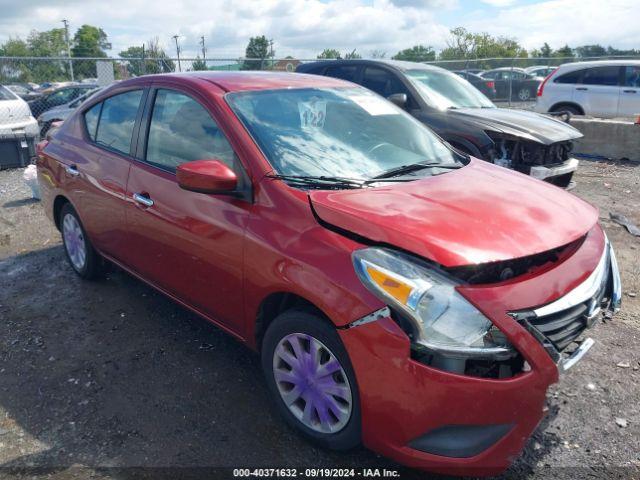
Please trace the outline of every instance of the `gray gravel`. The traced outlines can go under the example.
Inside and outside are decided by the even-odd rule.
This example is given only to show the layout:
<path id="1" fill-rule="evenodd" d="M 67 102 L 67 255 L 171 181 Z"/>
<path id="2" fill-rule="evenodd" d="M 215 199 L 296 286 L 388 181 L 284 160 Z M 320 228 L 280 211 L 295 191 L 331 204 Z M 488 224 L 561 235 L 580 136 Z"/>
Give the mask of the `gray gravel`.
<path id="1" fill-rule="evenodd" d="M 398 468 L 403 478 L 426 478 L 425 474 L 404 469 L 364 449 L 339 454 L 316 448 L 302 440 L 278 418 L 269 404 L 257 357 L 227 335 L 126 274 L 115 270 L 103 281 L 92 283 L 80 281 L 65 262 L 57 230 L 47 221 L 38 202 L 32 202 L 18 170 L 0 172 L 0 424 L 0 478 L 211 478 L 231 475 L 231 470 L 216 470 L 211 467 L 357 467 Z M 640 240 L 608 220 L 610 210 L 623 214 L 640 226 L 640 171 L 638 166 L 582 162 L 576 193 L 601 207 L 601 219 L 616 249 L 626 291 L 622 313 L 613 321 L 596 327 L 592 335 L 598 342 L 586 358 L 549 391 L 549 414 L 511 469 L 501 478 L 640 478 L 640 363 L 640 298 L 629 295 L 640 291 Z"/>

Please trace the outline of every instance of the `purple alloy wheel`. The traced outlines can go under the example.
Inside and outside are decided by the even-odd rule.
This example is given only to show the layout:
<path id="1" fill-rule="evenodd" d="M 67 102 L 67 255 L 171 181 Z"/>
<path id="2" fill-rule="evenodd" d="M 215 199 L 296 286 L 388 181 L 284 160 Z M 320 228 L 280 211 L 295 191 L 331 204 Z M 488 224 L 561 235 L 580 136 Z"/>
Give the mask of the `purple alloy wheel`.
<path id="1" fill-rule="evenodd" d="M 79 271 L 84 268 L 86 260 L 86 248 L 82 230 L 75 216 L 68 214 L 64 216 L 62 228 L 65 248 L 74 268 Z"/>
<path id="2" fill-rule="evenodd" d="M 305 426 L 317 432 L 326 433 L 337 433 L 347 425 L 352 413 L 352 392 L 346 373 L 333 353 L 321 342 L 308 334 L 293 333 L 282 338 L 275 349 L 273 357 L 273 371 L 276 384 L 282 399 L 293 415 Z"/>

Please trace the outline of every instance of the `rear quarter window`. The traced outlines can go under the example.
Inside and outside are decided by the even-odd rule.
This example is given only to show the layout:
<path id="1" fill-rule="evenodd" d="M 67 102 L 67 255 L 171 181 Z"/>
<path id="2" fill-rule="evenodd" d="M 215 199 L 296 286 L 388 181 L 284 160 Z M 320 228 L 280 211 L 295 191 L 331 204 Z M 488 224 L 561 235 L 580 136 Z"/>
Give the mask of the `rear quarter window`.
<path id="1" fill-rule="evenodd" d="M 142 96 L 142 90 L 136 90 L 115 95 L 104 100 L 101 113 L 99 119 L 95 141 L 101 145 L 128 155 L 130 153 L 132 134 L 138 110 Z"/>
<path id="2" fill-rule="evenodd" d="M 96 139 L 96 132 L 101 109 L 102 107 L 102 101 L 88 110 L 84 114 L 84 119 L 86 128 L 90 137 L 94 142 Z"/>

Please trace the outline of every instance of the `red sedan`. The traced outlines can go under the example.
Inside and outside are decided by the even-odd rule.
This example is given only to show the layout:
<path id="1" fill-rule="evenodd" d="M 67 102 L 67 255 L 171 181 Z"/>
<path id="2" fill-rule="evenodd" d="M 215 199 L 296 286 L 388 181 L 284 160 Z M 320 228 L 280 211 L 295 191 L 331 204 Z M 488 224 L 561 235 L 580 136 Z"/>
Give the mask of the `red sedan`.
<path id="1" fill-rule="evenodd" d="M 106 262 L 114 263 L 230 333 L 261 354 L 268 389 L 285 420 L 307 438 L 327 448 L 348 449 L 360 443 L 406 465 L 448 473 L 493 474 L 505 469 L 542 419 L 546 389 L 594 344 L 582 335 L 601 312 L 619 309 L 621 289 L 614 253 L 591 206 L 559 188 L 458 153 L 406 113 L 368 90 L 333 78 L 281 73 L 196 73 L 142 77 L 109 87 L 83 104 L 39 150 L 38 169 L 44 208 L 61 232 L 70 265 L 84 279 L 99 277 Z"/>

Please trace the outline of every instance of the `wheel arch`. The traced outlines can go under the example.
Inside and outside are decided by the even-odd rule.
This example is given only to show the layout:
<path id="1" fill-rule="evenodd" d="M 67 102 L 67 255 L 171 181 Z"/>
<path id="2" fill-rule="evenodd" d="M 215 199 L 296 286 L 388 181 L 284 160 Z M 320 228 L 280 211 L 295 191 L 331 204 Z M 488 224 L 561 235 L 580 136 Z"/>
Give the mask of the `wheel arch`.
<path id="1" fill-rule="evenodd" d="M 261 351 L 262 341 L 269 326 L 281 313 L 296 308 L 306 310 L 316 314 L 326 321 L 327 324 L 336 327 L 327 315 L 316 305 L 311 301 L 306 298 L 295 293 L 284 291 L 279 291 L 268 294 L 260 303 L 255 321 L 253 337 L 257 351 Z"/>
<path id="2" fill-rule="evenodd" d="M 562 107 L 571 107 L 576 109 L 583 115 L 585 114 L 584 109 L 578 104 L 574 102 L 570 101 L 560 101 L 562 102 L 558 102 L 551 107 L 550 107 L 548 111 L 551 112 L 556 112 L 561 111 Z"/>
<path id="3" fill-rule="evenodd" d="M 60 230 L 60 214 L 64 205 L 68 203 L 71 204 L 69 199 L 63 195 L 60 194 L 55 197 L 53 204 L 53 218 L 55 226 Z"/>

